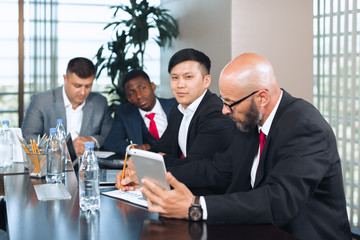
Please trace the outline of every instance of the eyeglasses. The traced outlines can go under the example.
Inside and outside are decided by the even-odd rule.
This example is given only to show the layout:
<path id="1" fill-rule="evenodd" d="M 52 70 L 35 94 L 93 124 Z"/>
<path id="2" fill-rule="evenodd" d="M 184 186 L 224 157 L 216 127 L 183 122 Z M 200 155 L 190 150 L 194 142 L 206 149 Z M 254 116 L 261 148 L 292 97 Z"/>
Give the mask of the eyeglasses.
<path id="1" fill-rule="evenodd" d="M 245 100 L 256 93 L 260 91 L 261 90 L 256 90 L 258 91 L 255 91 L 251 93 L 243 98 L 231 104 L 230 105 L 225 102 L 225 101 L 222 97 L 222 96 L 219 97 L 223 104 L 224 105 L 232 112 L 233 112 L 232 106 L 233 107 L 238 104 Z"/>

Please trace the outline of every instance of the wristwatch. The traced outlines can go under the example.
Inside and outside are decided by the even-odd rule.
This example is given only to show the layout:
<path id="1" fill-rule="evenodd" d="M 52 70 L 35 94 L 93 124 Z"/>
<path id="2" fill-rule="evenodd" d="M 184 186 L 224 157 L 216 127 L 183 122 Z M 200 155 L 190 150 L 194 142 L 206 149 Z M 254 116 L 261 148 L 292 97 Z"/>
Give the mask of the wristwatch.
<path id="1" fill-rule="evenodd" d="M 203 211 L 200 204 L 200 198 L 199 196 L 195 196 L 193 200 L 193 202 L 189 209 L 188 214 L 190 220 L 193 221 L 200 221 L 204 219 L 202 219 Z"/>

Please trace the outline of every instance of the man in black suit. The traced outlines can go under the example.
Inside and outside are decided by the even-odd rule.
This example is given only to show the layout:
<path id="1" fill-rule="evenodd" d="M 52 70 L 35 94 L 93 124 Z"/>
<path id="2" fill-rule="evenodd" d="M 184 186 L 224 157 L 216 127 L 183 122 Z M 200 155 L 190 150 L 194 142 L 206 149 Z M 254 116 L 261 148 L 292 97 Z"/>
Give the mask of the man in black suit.
<path id="1" fill-rule="evenodd" d="M 150 212 L 159 212 L 163 217 L 180 218 L 189 218 L 193 220 L 206 220 L 211 223 L 275 224 L 300 239 L 351 239 L 342 179 L 341 165 L 337 149 L 335 137 L 331 128 L 315 107 L 303 100 L 293 97 L 278 86 L 271 64 L 265 59 L 255 54 L 243 54 L 228 64 L 221 73 L 219 83 L 223 101 L 223 113 L 229 115 L 237 124 L 241 131 L 237 131 L 229 149 L 223 153 L 217 153 L 212 161 L 197 161 L 175 168 L 168 168 L 167 179 L 174 189 L 170 191 L 165 191 L 147 179 L 141 179 L 145 187 L 141 190 L 148 198 L 148 208 Z M 227 189 L 226 194 L 201 197 L 194 197 L 187 187 L 208 187 L 215 186 Z"/>
<path id="2" fill-rule="evenodd" d="M 172 92 L 179 104 L 178 107 L 172 110 L 169 117 L 169 124 L 162 138 L 149 150 L 155 152 L 160 152 L 165 153 L 164 158 L 166 166 L 172 166 L 184 164 L 197 159 L 208 158 L 212 158 L 215 152 L 225 150 L 230 144 L 232 137 L 232 133 L 235 128 L 230 118 L 221 114 L 222 104 L 218 97 L 208 90 L 211 80 L 210 70 L 211 64 L 210 59 L 203 53 L 194 49 L 183 49 L 174 54 L 169 61 L 168 70 L 171 79 L 170 83 Z"/>
<path id="3" fill-rule="evenodd" d="M 130 141 L 137 145 L 137 148 L 145 150 L 149 150 L 152 145 L 161 137 L 167 127 L 169 114 L 172 108 L 177 103 L 174 98 L 169 99 L 159 98 L 156 97 L 154 92 L 156 88 L 155 84 L 151 82 L 147 73 L 139 69 L 137 70 L 133 70 L 125 75 L 122 81 L 122 85 L 125 90 L 129 103 L 122 104 L 117 107 L 115 115 L 115 120 L 111 129 L 104 143 L 104 150 L 116 152 L 123 157 L 125 156 L 126 148 L 130 143 Z M 149 129 L 152 124 L 148 114 L 152 114 L 154 115 L 152 119 L 154 122 L 156 127 L 157 135 L 153 136 Z"/>
<path id="4" fill-rule="evenodd" d="M 211 64 L 210 59 L 203 53 L 194 49 L 183 49 L 174 54 L 169 61 L 168 69 L 171 79 L 171 86 L 172 92 L 179 104 L 176 109 L 175 106 L 170 113 L 168 126 L 160 140 L 153 145 L 150 151 L 163 153 L 166 167 L 182 165 L 203 158 L 211 159 L 216 152 L 225 150 L 230 145 L 235 126 L 233 122 L 228 116 L 222 114 L 222 104 L 218 97 L 207 89 L 211 82 L 210 70 Z M 126 185 L 123 190 L 133 190 L 132 185 L 127 184 L 127 179 L 126 177 L 120 185 L 120 180 L 122 173 L 121 171 L 117 176 L 116 186 Z M 129 167 L 127 171 L 126 175 L 135 175 Z M 217 189 L 208 189 L 211 191 L 217 191 Z M 131 160 L 129 165 L 131 166 Z"/>

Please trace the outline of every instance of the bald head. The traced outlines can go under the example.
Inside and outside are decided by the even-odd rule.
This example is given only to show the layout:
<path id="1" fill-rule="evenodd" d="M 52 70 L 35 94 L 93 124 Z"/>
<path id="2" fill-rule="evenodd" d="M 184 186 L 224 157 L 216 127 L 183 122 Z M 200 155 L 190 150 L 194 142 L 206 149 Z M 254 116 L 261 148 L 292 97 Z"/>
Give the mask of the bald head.
<path id="1" fill-rule="evenodd" d="M 258 55 L 251 53 L 247 53 L 237 57 L 226 66 L 221 73 L 220 78 L 219 85 L 221 90 L 224 85 L 230 85 L 230 87 L 234 87 L 239 90 L 239 94 L 242 93 L 249 93 L 261 89 L 267 89 L 270 93 L 279 89 L 273 70 L 272 66 L 268 60 Z"/>
<path id="2" fill-rule="evenodd" d="M 254 95 L 253 99 L 257 99 L 257 101 L 253 100 L 256 107 L 260 113 L 262 119 L 259 123 L 264 122 L 274 107 L 281 93 L 281 90 L 278 85 L 271 63 L 266 59 L 256 54 L 251 53 L 247 53 L 237 57 L 228 64 L 222 71 L 220 75 L 219 84 L 221 94 L 225 100 L 231 103 L 236 101 L 258 90 L 258 94 Z"/>

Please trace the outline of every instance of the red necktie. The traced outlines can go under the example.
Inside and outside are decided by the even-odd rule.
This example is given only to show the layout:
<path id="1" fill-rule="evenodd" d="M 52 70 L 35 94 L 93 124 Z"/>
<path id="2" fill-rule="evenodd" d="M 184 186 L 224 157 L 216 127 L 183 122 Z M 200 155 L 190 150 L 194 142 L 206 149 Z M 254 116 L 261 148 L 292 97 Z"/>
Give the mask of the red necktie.
<path id="1" fill-rule="evenodd" d="M 260 136 L 259 134 L 260 144 L 260 153 L 259 157 L 260 159 L 261 155 L 264 145 L 265 145 L 266 136 L 260 129 Z"/>
<path id="2" fill-rule="evenodd" d="M 154 117 L 155 113 L 149 113 L 151 114 L 146 114 L 145 116 L 150 119 L 149 131 L 152 136 L 157 140 L 159 140 L 159 136 L 155 121 L 154 122 Z"/>

